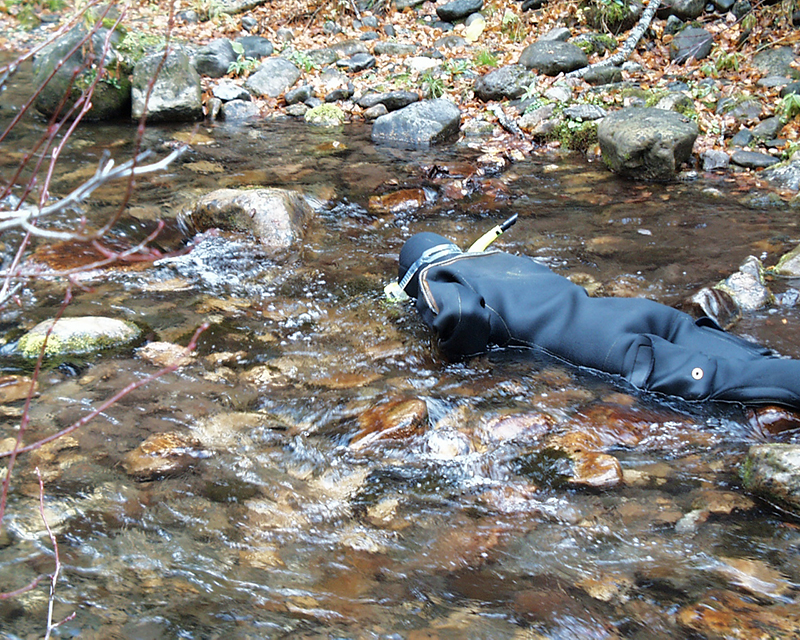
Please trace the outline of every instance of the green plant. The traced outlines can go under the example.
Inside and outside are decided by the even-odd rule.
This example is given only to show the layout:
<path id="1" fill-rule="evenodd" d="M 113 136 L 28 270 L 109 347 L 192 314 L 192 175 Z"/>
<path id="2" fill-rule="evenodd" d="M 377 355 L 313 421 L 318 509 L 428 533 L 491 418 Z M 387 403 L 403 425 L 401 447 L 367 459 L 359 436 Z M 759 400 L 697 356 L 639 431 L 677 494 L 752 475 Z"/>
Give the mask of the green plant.
<path id="1" fill-rule="evenodd" d="M 552 135 L 553 139 L 558 139 L 561 143 L 562 147 L 576 151 L 585 151 L 591 146 L 597 142 L 597 121 L 580 121 L 569 119 L 565 119 L 557 126 Z"/>
<path id="2" fill-rule="evenodd" d="M 787 121 L 792 119 L 799 115 L 800 115 L 800 94 L 790 93 L 781 98 L 778 110 L 782 118 Z"/>
<path id="3" fill-rule="evenodd" d="M 501 20 L 501 32 L 507 36 L 512 42 L 518 42 L 524 39 L 525 35 L 524 27 L 518 15 L 509 9 L 506 9 Z"/>
<path id="4" fill-rule="evenodd" d="M 455 60 L 447 60 L 442 66 L 442 70 L 452 76 L 460 75 L 469 70 L 470 66 L 469 61 L 462 59 Z"/>
<path id="5" fill-rule="evenodd" d="M 476 52 L 473 57 L 474 64 L 479 67 L 489 66 L 490 67 L 497 67 L 499 63 L 497 56 L 487 49 L 481 49 Z"/>
<path id="6" fill-rule="evenodd" d="M 128 31 L 117 46 L 118 50 L 127 55 L 131 62 L 135 62 L 142 58 L 146 53 L 164 48 L 166 41 L 162 35 L 152 35 L 139 31 Z"/>
<path id="7" fill-rule="evenodd" d="M 420 77 L 420 85 L 424 95 L 428 99 L 434 99 L 442 97 L 445 92 L 445 85 L 443 79 L 429 70 L 423 73 Z"/>
<path id="8" fill-rule="evenodd" d="M 238 42 L 232 42 L 232 48 L 237 55 L 237 59 L 229 65 L 227 72 L 236 76 L 247 75 L 257 67 L 259 63 L 257 59 L 245 56 L 243 46 Z"/>
<path id="9" fill-rule="evenodd" d="M 281 55 L 290 61 L 296 66 L 306 72 L 308 72 L 319 67 L 307 53 L 293 49 L 284 49 L 281 53 Z"/>

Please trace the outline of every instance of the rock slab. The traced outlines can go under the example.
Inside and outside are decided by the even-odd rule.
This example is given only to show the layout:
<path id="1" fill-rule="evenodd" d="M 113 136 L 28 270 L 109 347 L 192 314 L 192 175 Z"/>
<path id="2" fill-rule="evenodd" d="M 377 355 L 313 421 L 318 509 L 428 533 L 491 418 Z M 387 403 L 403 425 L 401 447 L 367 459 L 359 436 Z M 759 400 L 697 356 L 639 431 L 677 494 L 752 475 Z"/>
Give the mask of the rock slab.
<path id="1" fill-rule="evenodd" d="M 108 317 L 96 316 L 86 316 L 43 321 L 28 332 L 18 341 L 16 352 L 29 360 L 38 358 L 43 346 L 45 358 L 83 355 L 106 349 L 122 347 L 134 342 L 141 336 L 141 329 L 133 323 Z"/>
<path id="2" fill-rule="evenodd" d="M 652 108 L 634 107 L 613 112 L 601 121 L 598 127 L 598 138 L 603 158 L 611 170 L 626 177 L 653 180 L 668 180 L 674 177 L 680 165 L 688 160 L 699 132 L 697 124 L 676 112 Z"/>
<path id="3" fill-rule="evenodd" d="M 425 147 L 440 143 L 456 136 L 460 128 L 461 113 L 457 105 L 446 99 L 440 98 L 415 103 L 377 118 L 373 125 L 371 136 L 373 142 L 408 147 Z"/>

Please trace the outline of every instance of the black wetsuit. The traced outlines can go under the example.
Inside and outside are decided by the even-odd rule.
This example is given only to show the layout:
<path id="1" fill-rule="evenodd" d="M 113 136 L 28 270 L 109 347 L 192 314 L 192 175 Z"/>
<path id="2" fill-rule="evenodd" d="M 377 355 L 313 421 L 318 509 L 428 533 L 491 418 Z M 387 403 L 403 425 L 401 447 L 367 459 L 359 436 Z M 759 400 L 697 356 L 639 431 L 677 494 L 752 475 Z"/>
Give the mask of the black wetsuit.
<path id="1" fill-rule="evenodd" d="M 462 357 L 484 352 L 491 346 L 520 346 L 540 349 L 571 364 L 619 376 L 637 388 L 680 397 L 690 401 L 707 400 L 733 401 L 748 404 L 780 404 L 800 410 L 800 361 L 773 356 L 770 350 L 723 331 L 710 318 L 695 319 L 679 310 L 642 298 L 593 298 L 581 287 L 531 259 L 497 251 L 462 253 L 444 237 L 424 232 L 409 239 L 400 255 L 400 279 L 409 274 L 404 288 L 415 301 L 423 321 L 437 332 L 441 349 L 449 357 Z M 436 253 L 433 262 L 418 259 L 426 253 Z M 441 255 L 441 246 L 450 247 Z"/>

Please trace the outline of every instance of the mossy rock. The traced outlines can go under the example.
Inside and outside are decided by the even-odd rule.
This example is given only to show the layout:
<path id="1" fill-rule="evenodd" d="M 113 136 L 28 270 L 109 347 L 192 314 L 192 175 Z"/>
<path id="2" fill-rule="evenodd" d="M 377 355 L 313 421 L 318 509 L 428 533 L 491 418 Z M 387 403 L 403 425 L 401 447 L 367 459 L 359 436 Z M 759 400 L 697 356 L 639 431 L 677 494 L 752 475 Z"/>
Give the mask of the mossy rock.
<path id="1" fill-rule="evenodd" d="M 106 317 L 84 316 L 85 317 L 63 318 L 56 321 L 48 320 L 40 323 L 20 338 L 16 350 L 17 354 L 27 359 L 37 359 L 46 340 L 44 351 L 45 358 L 67 358 L 71 356 L 88 354 L 108 349 L 124 347 L 135 343 L 141 336 L 142 330 L 136 325 L 130 322 Z"/>
<path id="2" fill-rule="evenodd" d="M 331 104 L 323 104 L 308 110 L 304 115 L 304 118 L 307 123 L 319 126 L 330 127 L 337 127 L 343 125 L 346 118 L 344 112 L 338 106 Z"/>

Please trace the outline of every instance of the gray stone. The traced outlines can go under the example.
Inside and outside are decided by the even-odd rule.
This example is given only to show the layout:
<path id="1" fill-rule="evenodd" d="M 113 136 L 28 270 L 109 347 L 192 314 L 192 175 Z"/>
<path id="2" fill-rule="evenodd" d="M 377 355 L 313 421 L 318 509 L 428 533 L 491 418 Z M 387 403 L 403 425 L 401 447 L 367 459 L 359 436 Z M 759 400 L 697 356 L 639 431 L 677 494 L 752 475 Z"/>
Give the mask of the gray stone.
<path id="1" fill-rule="evenodd" d="M 557 27 L 552 29 L 538 39 L 541 41 L 557 41 L 564 42 L 568 41 L 571 36 L 571 31 L 566 27 Z"/>
<path id="2" fill-rule="evenodd" d="M 705 151 L 702 156 L 703 162 L 703 171 L 712 171 L 720 169 L 727 169 L 730 163 L 730 158 L 728 154 L 723 151 L 710 149 Z"/>
<path id="3" fill-rule="evenodd" d="M 749 145 L 756 138 L 753 134 L 749 129 L 745 128 L 741 128 L 730 140 L 730 146 L 745 147 Z"/>
<path id="4" fill-rule="evenodd" d="M 288 105 L 286 109 L 286 113 L 291 116 L 299 118 L 304 118 L 305 113 L 311 108 L 302 103 L 293 103 L 295 104 Z"/>
<path id="5" fill-rule="evenodd" d="M 782 98 L 790 94 L 796 94 L 800 93 L 800 82 L 793 82 L 782 88 L 780 95 Z"/>
<path id="6" fill-rule="evenodd" d="M 772 270 L 772 273 L 785 277 L 796 278 L 800 277 L 800 245 L 799 245 L 782 256 L 776 265 Z"/>
<path id="7" fill-rule="evenodd" d="M 780 118 L 775 116 L 764 119 L 751 129 L 754 137 L 764 140 L 772 139 L 778 136 L 784 125 Z"/>
<path id="8" fill-rule="evenodd" d="M 41 322 L 21 337 L 14 352 L 27 359 L 37 359 L 43 347 L 45 358 L 56 358 L 87 354 L 107 349 L 123 348 L 130 345 L 139 339 L 143 331 L 133 323 L 113 318 L 98 316 L 82 316 L 84 317 L 63 318 Z"/>
<path id="9" fill-rule="evenodd" d="M 358 39 L 361 41 L 371 41 L 376 40 L 380 38 L 380 34 L 375 31 L 366 31 L 362 32 Z"/>
<path id="10" fill-rule="evenodd" d="M 661 98 L 655 106 L 656 108 L 677 111 L 682 111 L 693 107 L 693 101 L 691 97 L 682 91 L 674 91 Z"/>
<path id="11" fill-rule="evenodd" d="M 162 53 L 154 53 L 139 60 L 134 69 L 131 93 L 132 97 L 132 118 L 139 119 L 146 109 L 148 120 L 154 122 L 199 120 L 203 118 L 200 76 L 191 64 L 189 57 L 182 49 L 172 47 L 165 61 Z M 152 87 L 147 104 L 145 104 L 149 87 L 160 65 L 161 70 Z"/>
<path id="12" fill-rule="evenodd" d="M 353 83 L 348 83 L 331 91 L 325 95 L 324 101 L 329 103 L 351 99 L 355 91 Z"/>
<path id="13" fill-rule="evenodd" d="M 785 76 L 777 75 L 771 75 L 759 79 L 756 83 L 757 86 L 765 88 L 771 88 L 784 87 L 790 83 L 790 79 Z"/>
<path id="14" fill-rule="evenodd" d="M 409 55 L 415 53 L 418 47 L 414 44 L 408 44 L 391 41 L 383 41 L 375 44 L 373 50 L 374 55 L 389 55 L 394 56 Z"/>
<path id="15" fill-rule="evenodd" d="M 664 28 L 664 35 L 673 35 L 679 32 L 684 26 L 684 22 L 674 15 L 670 15 L 667 20 L 666 24 Z"/>
<path id="16" fill-rule="evenodd" d="M 336 52 L 328 48 L 323 48 L 310 51 L 307 54 L 309 59 L 314 66 L 319 67 L 324 67 L 335 63 L 339 58 Z"/>
<path id="17" fill-rule="evenodd" d="M 327 49 L 335 53 L 338 58 L 350 57 L 359 54 L 368 54 L 369 52 L 364 44 L 357 40 L 345 40 L 332 45 Z"/>
<path id="18" fill-rule="evenodd" d="M 443 142 L 456 136 L 459 130 L 461 115 L 459 107 L 449 100 L 441 98 L 414 103 L 408 106 L 380 117 L 373 124 L 371 136 L 374 142 L 407 147 L 424 147 Z"/>
<path id="19" fill-rule="evenodd" d="M 766 179 L 776 186 L 783 189 L 800 190 L 800 161 L 792 161 L 788 163 L 783 163 L 778 166 L 773 166 L 764 170 L 759 176 Z"/>
<path id="20" fill-rule="evenodd" d="M 792 444 L 771 443 L 755 445 L 750 448 L 740 472 L 745 488 L 795 513 L 800 515 L 800 445 Z"/>
<path id="21" fill-rule="evenodd" d="M 731 163 L 747 168 L 758 169 L 768 167 L 778 163 L 778 159 L 770 155 L 758 152 L 741 149 L 737 149 L 731 156 Z"/>
<path id="22" fill-rule="evenodd" d="M 363 115 L 366 121 L 373 121 L 389 112 L 384 104 L 378 103 L 364 110 Z"/>
<path id="23" fill-rule="evenodd" d="M 538 41 L 525 48 L 520 56 L 519 63 L 530 69 L 535 69 L 544 75 L 553 76 L 588 66 L 588 59 L 585 53 L 578 47 L 570 43 L 554 41 L 550 42 L 544 41 Z"/>
<path id="24" fill-rule="evenodd" d="M 243 30 L 252 33 L 258 29 L 258 21 L 253 17 L 248 15 L 241 18 L 240 24 Z"/>
<path id="25" fill-rule="evenodd" d="M 212 94 L 224 102 L 235 100 L 251 100 L 251 97 L 248 91 L 241 86 L 230 80 L 223 80 L 216 84 L 212 89 Z"/>
<path id="26" fill-rule="evenodd" d="M 433 43 L 433 47 L 437 49 L 452 49 L 467 46 L 467 42 L 463 37 L 456 35 L 448 35 L 438 39 Z"/>
<path id="27" fill-rule="evenodd" d="M 284 98 L 287 105 L 292 105 L 298 103 L 304 103 L 310 98 L 314 96 L 314 87 L 311 85 L 302 85 L 290 90 L 285 93 Z"/>
<path id="28" fill-rule="evenodd" d="M 714 0 L 713 3 L 717 10 L 723 13 L 730 11 L 734 4 L 735 0 Z"/>
<path id="29" fill-rule="evenodd" d="M 223 103 L 220 111 L 223 119 L 228 123 L 244 122 L 254 120 L 260 116 L 260 112 L 259 107 L 249 99 L 245 100 L 238 99 Z"/>
<path id="30" fill-rule="evenodd" d="M 699 27 L 688 27 L 675 35 L 669 46 L 670 58 L 673 62 L 680 64 L 692 59 L 700 60 L 708 56 L 712 48 L 713 42 L 713 35 L 704 29 Z"/>
<path id="31" fill-rule="evenodd" d="M 60 109 L 63 114 L 76 102 L 95 77 L 97 71 L 85 69 L 85 51 L 88 47 L 79 44 L 88 38 L 87 30 L 79 25 L 45 47 L 36 55 L 33 66 L 33 85 L 38 87 L 51 78 L 36 96 L 35 108 L 46 116 L 52 115 Z M 117 32 L 111 34 L 110 47 L 105 58 L 96 60 L 95 65 L 104 67 L 108 78 L 115 82 L 97 82 L 92 97 L 92 106 L 85 116 L 84 120 L 103 120 L 127 114 L 130 104 L 130 66 L 116 48 L 121 38 Z M 102 52 L 110 30 L 100 28 L 91 38 L 93 51 Z M 62 102 L 68 93 L 67 101 L 62 106 Z M 73 55 L 66 56 L 75 48 Z"/>
<path id="32" fill-rule="evenodd" d="M 731 116 L 739 122 L 744 122 L 759 119 L 763 110 L 761 102 L 756 97 L 729 97 L 721 100 L 717 103 L 716 114 L 723 114 Z"/>
<path id="33" fill-rule="evenodd" d="M 579 104 L 571 106 L 565 108 L 563 112 L 565 116 L 573 120 L 584 121 L 592 121 L 601 119 L 607 115 L 607 111 L 604 109 L 596 105 L 586 104 Z"/>
<path id="34" fill-rule="evenodd" d="M 762 71 L 767 75 L 772 75 L 791 76 L 793 70 L 792 63 L 795 59 L 795 55 L 792 47 L 788 46 L 772 48 L 756 53 L 752 60 L 753 66 Z"/>
<path id="35" fill-rule="evenodd" d="M 716 285 L 715 288 L 728 293 L 740 308 L 747 311 L 754 311 L 768 305 L 772 300 L 772 295 L 765 283 L 763 266 L 760 260 L 750 255 L 740 267 L 738 271 Z"/>
<path id="36" fill-rule="evenodd" d="M 473 88 L 476 98 L 485 101 L 511 99 L 517 99 L 524 95 L 528 86 L 537 78 L 534 73 L 521 64 L 512 64 L 491 71 L 478 78 Z"/>
<path id="37" fill-rule="evenodd" d="M 271 188 L 247 189 L 221 189 L 203 196 L 196 204 L 191 216 L 192 223 L 199 232 L 213 228 L 231 231 L 250 233 L 265 247 L 273 251 L 281 251 L 289 248 L 302 237 L 304 227 L 313 216 L 313 211 L 303 196 L 295 191 Z"/>
<path id="38" fill-rule="evenodd" d="M 660 5 L 659 14 L 664 16 L 669 15 L 675 16 L 681 20 L 686 21 L 694 20 L 702 14 L 705 8 L 706 0 L 667 0 Z"/>
<path id="39" fill-rule="evenodd" d="M 442 21 L 453 22 L 465 18 L 471 14 L 481 10 L 483 6 L 483 0 L 452 0 L 452 1 L 436 7 L 436 13 Z"/>
<path id="40" fill-rule="evenodd" d="M 409 8 L 413 8 L 422 4 L 426 1 L 424 0 L 395 0 L 395 6 L 398 11 L 402 11 Z"/>
<path id="41" fill-rule="evenodd" d="M 555 104 L 549 104 L 523 114 L 518 120 L 517 125 L 524 131 L 529 132 L 532 136 L 537 137 L 547 134 L 553 127 L 547 124 L 552 121 L 552 117 L 555 111 Z"/>
<path id="42" fill-rule="evenodd" d="M 339 60 L 336 65 L 351 72 L 358 72 L 375 66 L 376 61 L 374 57 L 368 53 L 357 53 L 347 58 Z"/>
<path id="43" fill-rule="evenodd" d="M 395 111 L 405 107 L 415 102 L 419 101 L 419 95 L 415 92 L 398 90 L 389 92 L 377 93 L 378 92 L 367 93 L 358 100 L 357 104 L 363 108 L 368 109 L 378 104 L 383 104 L 387 111 Z"/>
<path id="44" fill-rule="evenodd" d="M 583 80 L 592 85 L 602 85 L 614 83 L 623 81 L 622 72 L 619 66 L 607 65 L 591 69 L 584 74 Z"/>
<path id="45" fill-rule="evenodd" d="M 230 40 L 224 38 L 211 41 L 206 45 L 197 50 L 194 57 L 194 66 L 199 74 L 214 78 L 219 78 L 226 75 L 231 64 L 236 61 L 237 57 Z"/>
<path id="46" fill-rule="evenodd" d="M 699 131 L 696 123 L 675 112 L 658 109 L 634 107 L 616 111 L 603 118 L 598 127 L 598 138 L 603 158 L 612 171 L 628 177 L 655 180 L 667 180 L 673 178 L 681 164 L 688 160 Z"/>
<path id="47" fill-rule="evenodd" d="M 245 83 L 245 87 L 255 95 L 275 98 L 279 96 L 299 79 L 301 74 L 298 68 L 289 61 L 281 57 L 273 57 L 263 62 L 255 73 L 250 76 Z"/>
<path id="48" fill-rule="evenodd" d="M 260 36 L 251 35 L 237 38 L 236 42 L 242 46 L 244 56 L 249 58 L 260 59 L 267 57 L 273 54 L 274 48 L 270 41 Z"/>

